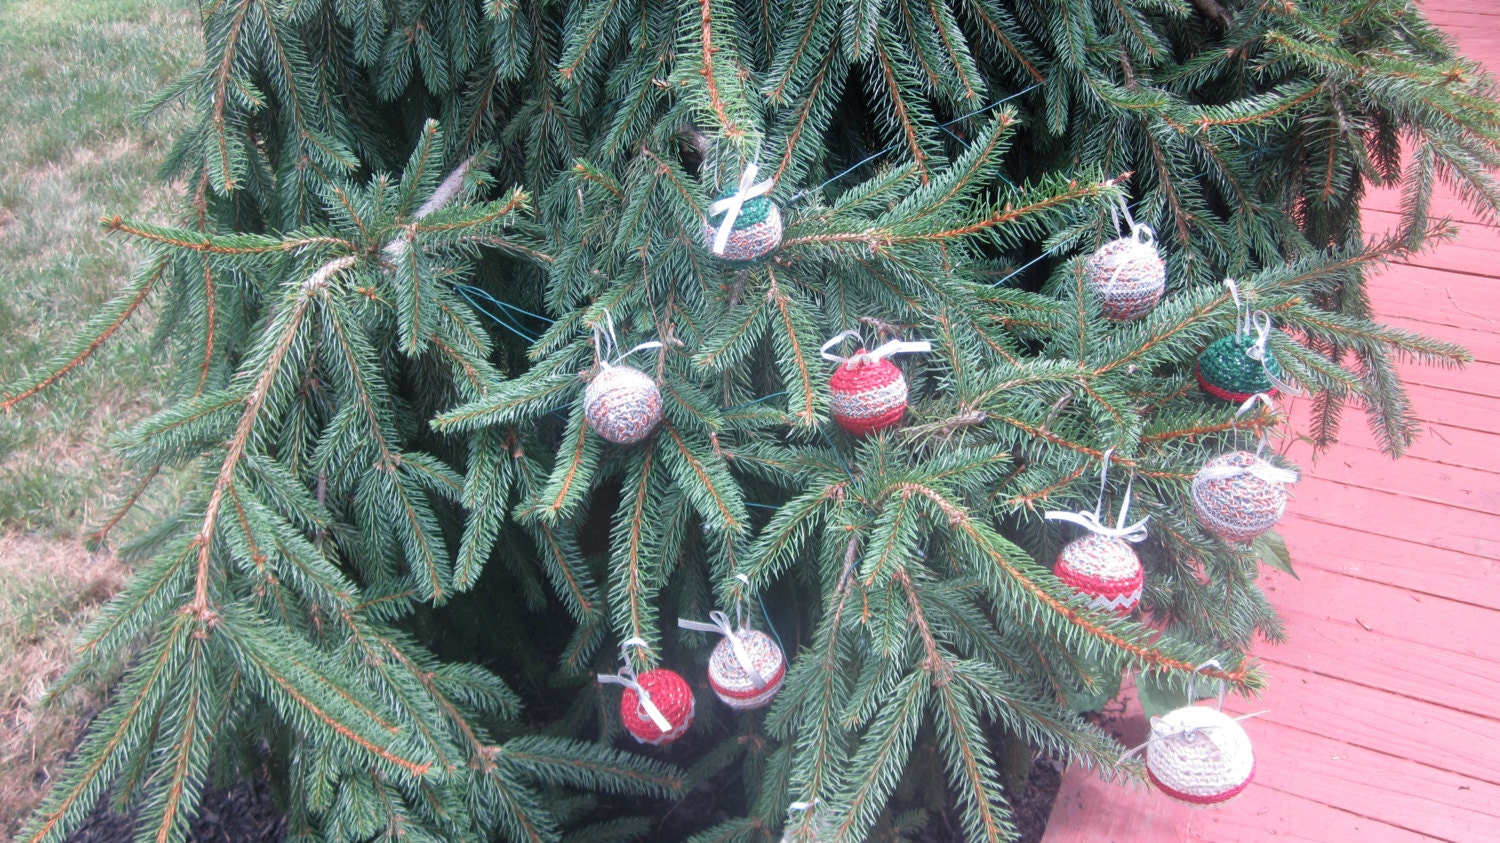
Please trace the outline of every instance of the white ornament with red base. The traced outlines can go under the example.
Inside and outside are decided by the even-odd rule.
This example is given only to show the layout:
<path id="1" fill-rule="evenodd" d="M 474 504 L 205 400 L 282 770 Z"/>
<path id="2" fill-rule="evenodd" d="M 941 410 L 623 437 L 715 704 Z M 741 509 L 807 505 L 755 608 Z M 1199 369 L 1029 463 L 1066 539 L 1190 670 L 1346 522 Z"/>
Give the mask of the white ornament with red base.
<path id="1" fill-rule="evenodd" d="M 1054 566 L 1054 575 L 1077 594 L 1088 599 L 1090 609 L 1112 611 L 1127 616 L 1140 602 L 1144 583 L 1144 570 L 1131 544 L 1146 539 L 1146 517 L 1133 524 L 1126 524 L 1134 480 L 1129 481 L 1115 527 L 1102 523 L 1108 471 L 1114 449 L 1104 451 L 1098 502 L 1092 512 L 1048 511 L 1045 519 L 1069 521 L 1084 527 L 1089 533 L 1064 545 Z"/>
<path id="2" fill-rule="evenodd" d="M 1259 716 L 1260 712 L 1234 717 L 1222 712 L 1224 686 L 1221 679 L 1218 708 L 1189 704 L 1151 719 L 1151 735 L 1145 743 L 1127 753 L 1126 758 L 1144 749 L 1148 778 L 1162 792 L 1173 799 L 1197 807 L 1205 807 L 1223 803 L 1242 793 L 1254 777 L 1256 764 L 1250 740 L 1239 721 Z M 1197 668 L 1193 676 L 1208 668 L 1223 669 L 1217 660 L 1211 660 Z M 1195 701 L 1195 683 L 1190 680 L 1188 698 Z"/>
<path id="3" fill-rule="evenodd" d="M 724 611 L 710 612 L 710 623 L 679 619 L 679 627 L 689 630 L 716 633 L 723 636 L 712 652 L 708 665 L 708 676 L 711 689 L 726 705 L 741 711 L 758 709 L 770 704 L 784 681 L 787 666 L 785 656 L 779 645 L 768 635 L 743 625 L 732 626 Z"/>

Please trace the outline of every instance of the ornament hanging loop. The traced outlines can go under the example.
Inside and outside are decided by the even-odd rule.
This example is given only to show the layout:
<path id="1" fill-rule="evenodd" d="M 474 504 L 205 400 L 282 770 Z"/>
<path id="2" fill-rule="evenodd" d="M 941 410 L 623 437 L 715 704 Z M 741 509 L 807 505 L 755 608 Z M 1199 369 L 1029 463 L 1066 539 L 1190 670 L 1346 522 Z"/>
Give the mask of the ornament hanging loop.
<path id="1" fill-rule="evenodd" d="M 597 321 L 593 327 L 593 341 L 597 362 L 601 369 L 608 369 L 620 364 L 633 353 L 663 347 L 660 341 L 651 341 L 639 344 L 624 352 L 620 352 L 612 316 L 608 308 L 603 308 L 602 327 Z"/>
<path id="2" fill-rule="evenodd" d="M 620 685 L 636 692 L 639 710 L 665 735 L 672 731 L 672 724 L 655 704 L 647 690 L 639 684 L 638 678 L 627 656 L 622 661 L 622 666 L 616 674 L 597 674 L 596 679 L 601 684 L 609 684 Z M 639 639 L 631 639 L 622 643 L 622 648 L 630 646 L 647 646 Z"/>
<path id="3" fill-rule="evenodd" d="M 1217 659 L 1211 659 L 1194 668 L 1188 679 L 1188 696 L 1189 704 L 1195 704 L 1198 698 L 1196 692 L 1196 681 L 1203 671 L 1211 668 L 1222 672 L 1224 668 Z M 1221 712 L 1227 695 L 1228 685 L 1224 679 L 1220 678 L 1217 681 L 1217 707 Z"/>
<path id="4" fill-rule="evenodd" d="M 1270 314 L 1265 311 L 1257 311 L 1247 316 L 1247 324 L 1256 336 L 1255 342 L 1246 350 L 1246 356 L 1261 363 L 1267 377 L 1271 384 L 1284 394 L 1295 397 L 1305 394 L 1301 388 L 1276 374 L 1271 368 L 1272 357 L 1269 346 L 1273 323 Z"/>
<path id="5" fill-rule="evenodd" d="M 856 366 L 876 361 L 896 354 L 911 353 L 927 353 L 931 351 L 931 343 L 927 341 L 913 341 L 891 340 L 872 350 L 863 352 L 847 358 L 832 352 L 833 348 L 846 339 L 853 338 L 863 346 L 863 337 L 858 331 L 849 330 L 839 334 L 825 342 L 820 350 L 820 354 L 824 359 L 837 364 L 847 363 Z"/>
<path id="6" fill-rule="evenodd" d="M 1235 309 L 1235 333 L 1237 337 L 1247 337 L 1252 329 L 1250 312 L 1241 295 L 1237 282 L 1232 278 L 1226 277 L 1223 283 L 1229 289 Z"/>
<path id="7" fill-rule="evenodd" d="M 679 619 L 678 624 L 680 628 L 696 631 L 718 633 L 724 636 L 729 642 L 736 659 L 747 675 L 751 677 L 757 690 L 764 688 L 769 684 L 768 680 L 760 673 L 744 644 L 740 634 L 745 631 L 742 626 L 738 631 L 730 624 L 726 613 L 717 610 L 710 612 L 710 623 Z"/>
<path id="8" fill-rule="evenodd" d="M 1066 521 L 1080 525 L 1094 534 L 1112 538 L 1120 538 L 1133 543 L 1143 541 L 1147 536 L 1146 526 L 1148 516 L 1133 524 L 1127 524 L 1127 518 L 1133 492 L 1133 473 L 1128 479 L 1119 514 L 1115 526 L 1111 527 L 1104 523 L 1104 506 L 1109 467 L 1114 448 L 1109 448 L 1103 453 L 1100 480 L 1100 488 L 1094 512 L 1049 511 L 1044 514 L 1044 519 Z"/>
<path id="9" fill-rule="evenodd" d="M 1151 245 L 1155 238 L 1154 231 L 1151 227 L 1137 222 L 1131 213 L 1129 205 L 1122 195 L 1115 205 L 1110 208 L 1117 236 L 1122 238 L 1128 236 L 1144 245 Z M 1122 216 L 1129 234 L 1125 235 L 1121 230 L 1120 221 Z"/>
<path id="10" fill-rule="evenodd" d="M 1276 412 L 1276 408 L 1268 393 L 1258 393 L 1253 395 L 1242 404 L 1235 413 L 1236 422 L 1257 404 L 1262 404 L 1268 412 L 1274 415 Z M 1254 456 L 1261 457 L 1269 445 L 1269 432 L 1263 428 L 1258 438 L 1258 444 Z M 1237 423 L 1235 429 L 1235 443 L 1237 450 L 1239 447 L 1239 437 L 1241 429 Z"/>

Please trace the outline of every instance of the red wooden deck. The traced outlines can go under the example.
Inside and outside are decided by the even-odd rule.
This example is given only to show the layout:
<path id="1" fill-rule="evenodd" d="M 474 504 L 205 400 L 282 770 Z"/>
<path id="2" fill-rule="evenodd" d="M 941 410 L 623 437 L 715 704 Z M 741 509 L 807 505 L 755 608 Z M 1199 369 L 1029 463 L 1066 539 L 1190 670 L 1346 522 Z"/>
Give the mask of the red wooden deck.
<path id="1" fill-rule="evenodd" d="M 1383 322 L 1465 344 L 1476 362 L 1462 371 L 1404 366 L 1416 411 L 1428 430 L 1406 458 L 1394 462 L 1380 454 L 1357 411 L 1346 414 L 1341 443 L 1314 462 L 1305 447 L 1291 454 L 1305 469 L 1282 527 L 1301 581 L 1267 568 L 1262 583 L 1287 624 L 1288 643 L 1258 651 L 1272 684 L 1262 701 L 1231 700 L 1227 711 L 1270 710 L 1245 724 L 1257 751 L 1257 779 L 1238 799 L 1214 809 L 1190 809 L 1153 792 L 1106 784 L 1080 769 L 1067 772 L 1043 843 L 1248 843 L 1252 841 L 1500 841 L 1500 647 L 1489 649 L 1500 637 L 1500 290 L 1500 228 L 1481 223 L 1451 196 L 1437 209 L 1461 222 L 1459 240 L 1389 269 L 1371 283 L 1371 294 Z M 1423 9 L 1457 39 L 1464 53 L 1500 72 L 1500 1 L 1426 0 Z M 1383 192 L 1366 202 L 1366 230 L 1376 234 L 1395 219 L 1396 196 Z M 1126 739 L 1138 743 L 1145 729 L 1132 705 Z"/>

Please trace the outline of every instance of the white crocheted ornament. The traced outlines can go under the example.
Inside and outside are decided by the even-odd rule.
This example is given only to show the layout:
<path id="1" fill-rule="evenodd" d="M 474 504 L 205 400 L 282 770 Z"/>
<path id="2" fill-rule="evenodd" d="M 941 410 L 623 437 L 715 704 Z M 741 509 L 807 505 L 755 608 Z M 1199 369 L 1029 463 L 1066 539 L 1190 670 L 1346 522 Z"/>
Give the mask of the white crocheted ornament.
<path id="1" fill-rule="evenodd" d="M 1170 797 L 1195 806 L 1213 805 L 1229 800 L 1243 791 L 1253 777 L 1255 762 L 1249 737 L 1239 723 L 1219 710 L 1202 706 L 1187 706 L 1152 719 L 1150 741 L 1146 748 L 1146 767 L 1152 783 Z"/>
<path id="2" fill-rule="evenodd" d="M 1166 282 L 1165 265 L 1154 245 L 1148 228 L 1140 225 L 1131 235 L 1105 244 L 1085 261 L 1084 276 L 1100 299 L 1104 318 L 1110 321 L 1131 321 L 1142 318 L 1153 310 L 1164 294 Z"/>
<path id="3" fill-rule="evenodd" d="M 711 688 L 724 703 L 738 710 L 757 709 L 769 704 L 779 690 L 785 678 L 786 662 L 782 650 L 771 637 L 761 631 L 741 629 L 735 633 L 754 670 L 754 675 L 742 665 L 729 638 L 725 636 L 715 647 L 708 662 L 708 676 Z"/>
<path id="4" fill-rule="evenodd" d="M 1209 460 L 1195 476 L 1192 485 L 1192 496 L 1195 510 L 1203 526 L 1209 531 L 1229 541 L 1248 542 L 1276 525 L 1284 514 L 1288 496 L 1285 483 L 1276 476 L 1283 475 L 1293 480 L 1295 476 L 1248 451 L 1233 451 Z"/>

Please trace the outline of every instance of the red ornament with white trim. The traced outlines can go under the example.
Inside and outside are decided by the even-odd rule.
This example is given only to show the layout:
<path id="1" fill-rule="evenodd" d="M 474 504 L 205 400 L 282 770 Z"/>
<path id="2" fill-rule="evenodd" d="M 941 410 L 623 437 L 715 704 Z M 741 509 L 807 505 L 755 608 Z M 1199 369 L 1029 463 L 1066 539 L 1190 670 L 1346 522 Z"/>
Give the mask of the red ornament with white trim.
<path id="1" fill-rule="evenodd" d="M 1115 526 L 1111 527 L 1102 522 L 1109 467 L 1113 452 L 1112 447 L 1103 453 L 1098 501 L 1093 511 L 1050 511 L 1044 514 L 1046 519 L 1068 521 L 1084 527 L 1089 533 L 1063 546 L 1054 567 L 1054 573 L 1062 583 L 1090 601 L 1090 608 L 1128 614 L 1139 604 L 1143 588 L 1144 572 L 1139 559 L 1130 543 L 1143 541 L 1147 535 L 1145 525 L 1149 517 L 1132 524 L 1126 524 L 1133 490 L 1133 477 L 1128 481 Z"/>
<path id="2" fill-rule="evenodd" d="M 598 675 L 600 683 L 624 685 L 626 689 L 621 698 L 620 715 L 626 730 L 639 742 L 652 745 L 662 745 L 674 741 L 687 731 L 695 716 L 695 700 L 690 687 L 680 675 L 668 669 L 655 669 L 636 676 L 627 668 L 617 675 Z"/>
<path id="3" fill-rule="evenodd" d="M 1151 720 L 1151 739 L 1146 746 L 1146 766 L 1149 778 L 1156 787 L 1171 798 L 1196 806 L 1207 806 L 1222 803 L 1241 793 L 1253 778 L 1256 765 L 1249 736 L 1235 719 L 1214 708 L 1190 705 Z"/>
<path id="4" fill-rule="evenodd" d="M 838 364 L 830 381 L 830 408 L 833 419 L 839 426 L 852 435 L 861 436 L 898 425 L 903 417 L 908 401 L 908 384 L 902 372 L 887 357 L 899 353 L 919 353 L 931 351 L 930 343 L 924 341 L 908 342 L 892 340 L 870 352 L 862 347 L 849 359 L 829 352 L 831 348 L 847 337 L 860 338 L 856 332 L 849 331 L 831 339 L 822 347 L 822 357 Z"/>
<path id="5" fill-rule="evenodd" d="M 1128 542 L 1122 538 L 1091 533 L 1067 543 L 1060 553 L 1054 567 L 1054 573 L 1060 581 L 1090 601 L 1090 608 L 1098 610 L 1112 610 L 1121 614 L 1129 614 L 1139 603 L 1143 589 L 1144 572 L 1138 557 Z"/>
<path id="6" fill-rule="evenodd" d="M 786 662 L 784 654 L 778 644 L 765 633 L 741 626 L 738 630 L 731 626 L 724 611 L 710 612 L 711 624 L 681 619 L 678 626 L 691 630 L 717 633 L 723 636 L 710 655 L 708 669 L 709 686 L 725 704 L 737 710 L 754 710 L 769 704 L 779 690 L 785 678 Z"/>
<path id="7" fill-rule="evenodd" d="M 1298 480 L 1295 472 L 1277 467 L 1254 453 L 1246 451 L 1232 451 L 1209 460 L 1196 474 L 1192 483 L 1193 504 L 1200 521 L 1206 530 L 1231 542 L 1248 542 L 1275 526 L 1284 514 L 1288 497 L 1287 485 Z"/>

